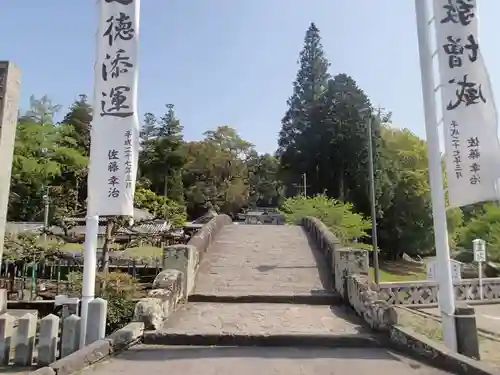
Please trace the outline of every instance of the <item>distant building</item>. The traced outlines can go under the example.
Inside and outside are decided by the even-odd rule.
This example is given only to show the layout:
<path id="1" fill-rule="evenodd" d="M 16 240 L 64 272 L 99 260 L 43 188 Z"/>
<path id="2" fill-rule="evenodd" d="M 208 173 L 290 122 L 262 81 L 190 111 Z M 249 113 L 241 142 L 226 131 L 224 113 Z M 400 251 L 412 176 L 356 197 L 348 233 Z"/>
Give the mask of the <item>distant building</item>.
<path id="1" fill-rule="evenodd" d="M 145 210 L 134 208 L 134 213 L 133 220 L 136 224 L 129 227 L 124 227 L 117 230 L 116 241 L 126 241 L 137 235 L 151 236 L 153 240 L 167 233 L 171 230 L 171 225 L 168 220 L 158 219 L 154 219 L 154 216 Z M 85 221 L 86 223 L 85 213 L 72 217 L 66 217 L 63 221 L 67 229 L 66 232 L 61 226 L 51 226 L 49 229 L 50 232 L 60 236 L 65 235 L 79 241 L 83 241 L 85 237 Z M 44 226 L 42 222 L 8 222 L 6 228 L 6 233 L 10 234 L 33 233 L 43 233 Z M 106 229 L 106 218 L 100 218 L 98 231 L 99 241 L 100 248 Z"/>

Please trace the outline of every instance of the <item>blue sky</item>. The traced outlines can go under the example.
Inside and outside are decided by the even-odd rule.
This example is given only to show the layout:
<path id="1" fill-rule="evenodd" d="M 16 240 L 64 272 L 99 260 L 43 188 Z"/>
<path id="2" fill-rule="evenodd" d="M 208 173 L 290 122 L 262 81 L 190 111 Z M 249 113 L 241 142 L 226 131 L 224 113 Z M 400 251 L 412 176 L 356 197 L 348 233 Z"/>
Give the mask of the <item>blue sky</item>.
<path id="1" fill-rule="evenodd" d="M 325 51 L 331 63 L 331 74 L 344 72 L 352 76 L 375 104 L 393 112 L 393 121 L 424 136 L 424 129 L 414 10 L 414 2 L 410 0 L 177 0 L 142 0 L 141 25 L 139 108 L 141 112 L 163 113 L 165 103 L 173 103 L 185 130 L 186 140 L 200 139 L 204 131 L 225 124 L 235 127 L 244 138 L 254 143 L 261 152 L 275 151 L 280 124 L 298 67 L 297 61 L 307 27 L 313 20 L 320 29 Z M 0 0 L 0 59 L 13 61 L 22 68 L 22 108 L 26 109 L 31 94 L 38 96 L 46 94 L 56 103 L 66 107 L 81 93 L 91 95 L 93 83 L 93 63 L 95 50 L 96 8 L 94 0 Z M 480 0 L 480 44 L 489 69 L 496 97 L 500 89 L 500 46 L 494 36 L 499 34 L 498 16 L 500 9 L 500 0 Z"/>

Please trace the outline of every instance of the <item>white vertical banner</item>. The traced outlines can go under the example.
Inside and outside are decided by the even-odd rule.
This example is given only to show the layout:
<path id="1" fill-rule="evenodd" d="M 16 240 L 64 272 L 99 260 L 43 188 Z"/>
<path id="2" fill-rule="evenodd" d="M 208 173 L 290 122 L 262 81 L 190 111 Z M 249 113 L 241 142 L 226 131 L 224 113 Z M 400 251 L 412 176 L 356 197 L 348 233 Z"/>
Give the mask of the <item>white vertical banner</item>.
<path id="1" fill-rule="evenodd" d="M 133 215 L 133 201 L 137 170 L 139 146 L 139 125 L 137 109 L 137 91 L 138 77 L 137 56 L 138 52 L 140 0 L 99 0 L 99 21 L 97 37 L 97 54 L 94 68 L 95 78 L 88 185 L 88 215 L 110 216 L 117 215 Z"/>
<path id="2" fill-rule="evenodd" d="M 500 146 L 497 133 L 497 114 L 492 90 L 488 74 L 480 49 L 478 34 L 477 0 L 434 0 L 434 14 L 436 38 L 438 53 L 445 147 L 445 154 L 449 201 L 449 207 L 458 207 L 479 202 L 498 199 L 497 185 L 500 169 Z"/>

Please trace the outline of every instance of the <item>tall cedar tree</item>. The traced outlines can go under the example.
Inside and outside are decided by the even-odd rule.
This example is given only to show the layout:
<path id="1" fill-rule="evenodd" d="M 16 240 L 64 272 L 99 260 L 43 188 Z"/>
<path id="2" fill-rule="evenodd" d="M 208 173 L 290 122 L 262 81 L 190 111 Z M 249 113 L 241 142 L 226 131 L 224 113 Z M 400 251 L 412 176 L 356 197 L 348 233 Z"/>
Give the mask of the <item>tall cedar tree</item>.
<path id="1" fill-rule="evenodd" d="M 320 135 L 322 145 L 316 148 L 316 154 L 320 156 L 316 161 L 320 167 L 316 168 L 319 178 L 318 187 L 327 191 L 329 196 L 338 199 L 352 202 L 357 210 L 367 215 L 370 215 L 368 152 L 368 146 L 369 136 L 367 130 L 367 116 L 373 112 L 369 99 L 353 78 L 345 74 L 339 74 L 329 81 L 322 109 L 322 124 L 321 129 L 317 129 L 311 137 Z M 387 182 L 380 155 L 381 139 L 380 132 L 381 118 L 375 113 L 372 117 L 372 128 L 373 150 L 376 185 L 376 197 L 380 198 Z M 382 208 L 379 204 L 379 214 Z"/>
<path id="2" fill-rule="evenodd" d="M 324 54 L 318 27 L 312 22 L 304 38 L 304 46 L 300 54 L 299 61 L 300 67 L 293 85 L 293 93 L 287 102 L 289 107 L 282 121 L 282 128 L 279 134 L 278 146 L 279 144 L 278 154 L 286 186 L 287 195 L 294 195 L 297 191 L 296 186 L 301 180 L 302 173 L 310 173 L 314 158 L 308 151 L 316 149 L 314 144 L 308 144 L 309 140 L 304 138 L 304 134 L 312 127 L 317 120 L 316 112 L 321 103 L 330 76 L 328 72 L 329 63 Z"/>

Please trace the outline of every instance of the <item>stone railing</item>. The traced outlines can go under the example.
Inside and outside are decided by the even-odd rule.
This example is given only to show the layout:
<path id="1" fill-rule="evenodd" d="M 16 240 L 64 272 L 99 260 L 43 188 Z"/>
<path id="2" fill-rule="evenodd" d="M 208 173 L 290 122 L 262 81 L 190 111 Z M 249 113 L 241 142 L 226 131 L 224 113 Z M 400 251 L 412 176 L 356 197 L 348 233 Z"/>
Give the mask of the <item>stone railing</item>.
<path id="1" fill-rule="evenodd" d="M 28 367 L 35 365 L 47 365 L 57 360 L 76 352 L 79 348 L 81 333 L 81 318 L 75 314 L 71 314 L 63 319 L 53 314 L 46 316 L 39 321 L 37 313 L 28 313 L 20 317 L 11 316 L 8 311 L 0 316 L 0 365 L 10 365 Z M 107 307 L 107 301 L 97 298 L 89 303 L 88 317 L 89 321 L 86 334 L 86 345 L 91 344 L 105 336 L 105 330 Z"/>
<path id="2" fill-rule="evenodd" d="M 213 239 L 224 226 L 232 223 L 231 219 L 228 215 L 222 214 L 223 215 L 218 215 L 213 218 L 206 224 L 192 237 L 188 243 L 189 246 L 195 247 L 199 251 L 205 253 L 213 240 Z M 176 246 L 182 246 L 181 244 Z M 171 246 L 167 246 L 168 249 Z"/>
<path id="3" fill-rule="evenodd" d="M 403 297 L 396 288 L 402 284 L 408 289 L 411 284 L 417 291 L 421 283 L 398 283 L 382 285 L 380 289 L 368 279 L 368 252 L 363 250 L 344 248 L 323 223 L 314 218 L 307 217 L 302 219 L 301 223 L 310 238 L 323 253 L 330 267 L 334 282 L 334 288 L 353 309 L 366 323 L 372 329 L 383 333 L 380 338 L 386 337 L 380 341 L 381 345 L 387 344 L 391 347 L 429 361 L 448 372 L 464 375 L 489 375 L 498 374 L 497 370 L 462 354 L 455 353 L 442 345 L 416 332 L 410 327 L 405 326 L 401 314 L 401 310 L 410 308 L 402 306 L 394 306 L 395 301 L 387 299 L 388 290 L 401 301 Z M 465 280 L 455 285 L 463 294 L 456 295 L 478 295 L 474 291 L 477 285 L 478 280 Z M 488 292 L 496 297 L 498 280 L 490 281 Z M 425 281 L 428 289 L 435 291 L 436 285 Z"/>
<path id="4" fill-rule="evenodd" d="M 176 269 L 167 269 L 160 272 L 154 280 L 152 289 L 148 293 L 148 297 L 140 299 L 135 306 L 133 320 L 135 322 L 143 322 L 145 330 L 155 330 L 161 328 L 166 318 L 176 309 L 177 305 L 182 299 L 185 293 L 184 286 L 184 281 L 185 277 L 183 273 Z"/>
<path id="5" fill-rule="evenodd" d="M 406 305 L 419 304 L 434 304 L 438 302 L 438 286 L 436 282 L 422 280 L 424 281 L 392 282 L 380 283 L 380 294 L 383 299 L 389 303 L 398 305 L 402 304 Z M 456 300 L 460 301 L 467 300 L 481 300 L 480 292 L 479 279 L 464 279 L 454 284 L 455 296 Z M 500 278 L 483 278 L 483 300 L 500 299 Z"/>
<path id="6" fill-rule="evenodd" d="M 228 215 L 217 215 L 199 230 L 186 245 L 174 245 L 165 247 L 163 253 L 163 271 L 158 274 L 153 283 L 153 289 L 148 292 L 148 297 L 140 300 L 136 305 L 134 315 L 134 322 L 143 322 L 146 330 L 153 330 L 160 329 L 166 319 L 176 308 L 180 301 L 186 301 L 193 289 L 197 272 L 203 256 L 218 233 L 224 226 L 233 223 Z"/>
<path id="7" fill-rule="evenodd" d="M 335 289 L 343 298 L 370 327 L 377 330 L 388 330 L 397 318 L 394 310 L 388 302 L 383 298 L 374 284 L 370 283 L 368 276 L 369 262 L 367 250 L 354 249 L 343 247 L 335 236 L 324 223 L 313 217 L 304 217 L 301 222 L 308 235 L 323 253 L 331 269 Z"/>

